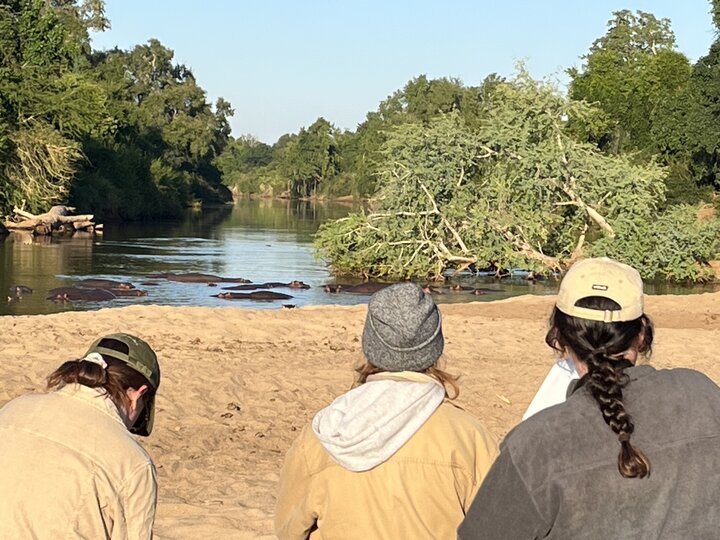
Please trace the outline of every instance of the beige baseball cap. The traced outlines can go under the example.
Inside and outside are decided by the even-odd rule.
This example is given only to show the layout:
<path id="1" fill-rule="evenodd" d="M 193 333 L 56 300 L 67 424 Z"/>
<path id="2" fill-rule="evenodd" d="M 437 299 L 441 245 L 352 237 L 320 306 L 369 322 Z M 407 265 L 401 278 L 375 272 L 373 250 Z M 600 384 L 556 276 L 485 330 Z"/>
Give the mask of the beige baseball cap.
<path id="1" fill-rule="evenodd" d="M 584 319 L 605 322 L 615 322 L 635 320 L 643 315 L 644 309 L 643 283 L 638 271 L 628 265 L 606 257 L 584 259 L 574 264 L 565 275 L 561 283 L 555 307 L 567 315 Z M 598 310 L 575 306 L 578 300 L 592 296 L 598 296 L 611 299 L 622 307 L 618 310 Z"/>

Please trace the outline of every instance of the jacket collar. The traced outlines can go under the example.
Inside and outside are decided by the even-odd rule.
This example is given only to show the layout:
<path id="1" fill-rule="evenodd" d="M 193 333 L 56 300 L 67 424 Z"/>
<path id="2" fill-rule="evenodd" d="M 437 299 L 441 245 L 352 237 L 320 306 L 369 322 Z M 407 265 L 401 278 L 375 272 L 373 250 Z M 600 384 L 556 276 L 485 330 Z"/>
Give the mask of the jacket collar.
<path id="1" fill-rule="evenodd" d="M 114 420 L 126 428 L 122 415 L 118 408 L 106 392 L 100 388 L 92 388 L 79 384 L 67 384 L 56 391 L 56 394 L 80 401 L 88 405 L 93 407 Z"/>

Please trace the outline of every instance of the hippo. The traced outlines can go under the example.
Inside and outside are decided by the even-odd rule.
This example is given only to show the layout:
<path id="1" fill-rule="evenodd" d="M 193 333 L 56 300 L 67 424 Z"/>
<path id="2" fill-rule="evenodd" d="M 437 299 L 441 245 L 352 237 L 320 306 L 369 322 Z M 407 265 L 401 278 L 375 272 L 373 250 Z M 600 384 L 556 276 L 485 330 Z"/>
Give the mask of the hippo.
<path id="1" fill-rule="evenodd" d="M 111 291 L 104 289 L 87 289 L 75 287 L 58 287 L 60 288 L 51 289 L 48 293 L 47 299 L 55 301 L 105 301 L 115 299 L 116 295 Z"/>
<path id="2" fill-rule="evenodd" d="M 227 278 L 214 275 L 199 273 L 187 273 L 183 274 L 167 273 L 161 273 L 159 274 L 153 274 L 146 276 L 149 278 L 153 278 L 166 279 L 170 281 L 189 283 L 216 283 L 220 282 L 249 283 L 251 281 L 243 278 Z"/>
<path id="3" fill-rule="evenodd" d="M 9 292 L 13 294 L 16 298 L 21 298 L 23 294 L 32 294 L 33 289 L 27 286 L 23 285 L 16 285 L 9 288 Z"/>
<path id="4" fill-rule="evenodd" d="M 322 285 L 324 292 L 335 293 L 344 292 L 356 294 L 373 294 L 378 291 L 391 285 L 390 283 L 365 282 L 357 285 L 337 284 L 328 284 Z"/>
<path id="5" fill-rule="evenodd" d="M 322 285 L 322 287 L 325 292 L 332 293 L 338 293 L 342 291 L 343 286 L 339 284 L 324 284 L 326 285 Z"/>
<path id="6" fill-rule="evenodd" d="M 134 285 L 128 282 L 124 282 L 102 279 L 84 279 L 76 284 L 77 287 L 86 288 L 113 289 L 134 289 Z"/>
<path id="7" fill-rule="evenodd" d="M 463 286 L 459 284 L 454 284 L 447 288 L 446 291 L 452 293 L 462 293 L 466 292 L 473 291 L 473 287 Z"/>
<path id="8" fill-rule="evenodd" d="M 114 294 L 119 297 L 135 297 L 148 296 L 148 292 L 143 290 L 136 289 L 106 289 Z"/>
<path id="9" fill-rule="evenodd" d="M 372 294 L 391 285 L 390 283 L 367 282 L 358 285 L 350 286 L 343 286 L 342 291 L 357 294 Z"/>
<path id="10" fill-rule="evenodd" d="M 246 293 L 238 292 L 225 292 L 215 295 L 211 295 L 214 297 L 230 300 L 251 300 L 262 301 L 285 300 L 293 298 L 291 295 L 269 291 L 255 291 Z"/>
<path id="11" fill-rule="evenodd" d="M 288 283 L 270 282 L 259 284 L 246 284 L 229 287 L 223 287 L 224 290 L 250 291 L 260 289 L 283 288 L 306 289 L 310 289 L 310 286 L 301 281 L 294 280 Z"/>
<path id="12" fill-rule="evenodd" d="M 474 288 L 470 293 L 470 294 L 475 295 L 496 294 L 495 293 L 503 292 L 503 289 L 478 288 Z"/>

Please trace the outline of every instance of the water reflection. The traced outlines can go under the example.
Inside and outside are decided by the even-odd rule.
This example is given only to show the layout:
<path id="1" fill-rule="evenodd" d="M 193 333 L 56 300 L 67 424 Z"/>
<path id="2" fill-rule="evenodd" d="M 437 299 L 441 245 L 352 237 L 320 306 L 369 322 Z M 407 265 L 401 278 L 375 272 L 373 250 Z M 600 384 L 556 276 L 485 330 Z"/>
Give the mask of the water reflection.
<path id="1" fill-rule="evenodd" d="M 0 314 L 33 314 L 141 303 L 155 303 L 167 305 L 183 305 L 280 307 L 278 303 L 256 305 L 246 301 L 232 302 L 211 297 L 219 291 L 204 284 L 189 284 L 147 279 L 148 274 L 167 272 L 183 273 L 192 272 L 239 276 L 256 282 L 301 280 L 316 287 L 330 279 L 325 264 L 315 259 L 312 248 L 312 235 L 323 221 L 344 217 L 353 207 L 345 205 L 273 200 L 244 200 L 233 206 L 226 206 L 190 213 L 182 221 L 157 223 L 105 224 L 105 235 L 67 238 L 35 238 L 13 234 L 0 245 Z M 88 277 L 129 281 L 149 292 L 147 297 L 119 298 L 109 303 L 58 304 L 45 300 L 48 290 L 61 286 L 67 286 Z M 314 288 L 308 291 L 292 291 L 294 304 L 329 303 L 323 291 Z M 34 288 L 34 293 L 16 301 L 4 302 L 9 287 L 20 284 Z M 361 299 L 334 298 L 332 303 L 355 303 Z"/>
<path id="2" fill-rule="evenodd" d="M 0 314 L 36 314 L 142 303 L 236 307 L 279 308 L 283 302 L 255 303 L 248 301 L 230 301 L 214 298 L 224 284 L 214 289 L 202 283 L 180 283 L 147 278 L 148 274 L 170 272 L 178 273 L 193 272 L 242 277 L 257 283 L 273 281 L 284 282 L 300 280 L 312 286 L 310 290 L 278 289 L 295 297 L 285 302 L 300 306 L 311 304 L 353 304 L 367 302 L 367 295 L 329 294 L 319 286 L 333 281 L 323 262 L 315 259 L 311 243 L 313 235 L 322 221 L 343 217 L 353 208 L 346 205 L 274 200 L 244 200 L 235 205 L 193 212 L 181 221 L 156 223 L 105 224 L 105 236 L 76 236 L 71 239 L 30 237 L 13 234 L 0 243 Z M 148 297 L 119 298 L 107 303 L 58 304 L 45 300 L 48 289 L 70 285 L 84 278 L 99 278 L 133 282 L 137 287 L 148 291 Z M 480 296 L 453 293 L 435 296 L 439 303 L 493 300 L 523 294 L 553 294 L 557 288 L 557 281 L 530 283 L 518 278 L 499 282 L 492 279 L 464 276 L 455 281 L 469 286 L 495 289 L 496 293 Z M 649 293 L 684 293 L 717 290 L 717 285 L 686 287 L 649 284 Z M 30 286 L 35 292 L 17 301 L 4 302 L 9 287 L 18 284 Z M 356 283 L 360 281 L 339 279 L 343 283 Z"/>

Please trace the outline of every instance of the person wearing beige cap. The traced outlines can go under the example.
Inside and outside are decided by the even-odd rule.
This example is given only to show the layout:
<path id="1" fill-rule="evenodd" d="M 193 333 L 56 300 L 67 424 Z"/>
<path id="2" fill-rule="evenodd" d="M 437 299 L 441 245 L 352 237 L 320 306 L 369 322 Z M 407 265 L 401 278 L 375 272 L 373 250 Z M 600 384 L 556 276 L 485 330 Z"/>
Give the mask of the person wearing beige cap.
<path id="1" fill-rule="evenodd" d="M 497 454 L 497 443 L 478 421 L 450 401 L 458 392 L 456 380 L 437 366 L 444 349 L 441 314 L 431 297 L 415 284 L 403 283 L 382 289 L 371 297 L 362 337 L 362 347 L 366 362 L 358 370 L 357 386 L 317 413 L 289 450 L 281 474 L 275 523 L 277 536 L 282 540 L 314 538 L 371 539 L 455 539 L 457 527 Z"/>
<path id="2" fill-rule="evenodd" d="M 581 378 L 566 401 L 536 413 L 513 429 L 501 444 L 501 451 L 458 531 L 459 539 L 610 538 L 637 539 L 716 538 L 720 529 L 720 388 L 705 375 L 686 368 L 659 370 L 637 360 L 650 354 L 653 338 L 653 325 L 644 311 L 643 283 L 636 269 L 609 258 L 584 259 L 572 266 L 562 281 L 546 339 L 549 346 L 570 359 Z"/>
<path id="3" fill-rule="evenodd" d="M 17 539 L 54 540 L 62 538 L 109 539 L 151 539 L 157 499 L 156 471 L 151 459 L 130 434 L 148 436 L 154 426 L 155 394 L 160 382 L 160 371 L 155 351 L 141 338 L 123 333 L 102 336 L 92 344 L 83 357 L 65 362 L 48 377 L 49 393 L 23 395 L 5 404 L 0 413 L 0 539 Z"/>

